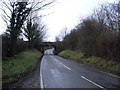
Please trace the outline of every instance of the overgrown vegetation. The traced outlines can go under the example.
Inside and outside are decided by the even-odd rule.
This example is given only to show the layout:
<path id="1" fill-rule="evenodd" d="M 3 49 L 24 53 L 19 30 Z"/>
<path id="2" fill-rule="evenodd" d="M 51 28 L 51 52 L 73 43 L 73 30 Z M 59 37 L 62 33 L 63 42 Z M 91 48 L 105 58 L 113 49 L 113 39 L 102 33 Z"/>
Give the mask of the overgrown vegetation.
<path id="1" fill-rule="evenodd" d="M 28 20 L 27 19 L 27 24 L 24 29 L 25 32 L 23 33 L 24 35 L 28 40 L 29 48 L 33 48 L 33 47 L 37 48 L 37 46 L 39 46 L 41 44 L 42 40 L 44 37 L 46 33 L 46 26 L 42 23 L 41 19 L 43 18 L 39 18 L 36 16 L 30 16 Z M 34 20 L 31 19 L 34 18 Z"/>
<path id="2" fill-rule="evenodd" d="M 86 18 L 81 21 L 80 22 L 71 32 L 71 33 L 65 35 L 62 42 L 61 41 L 61 46 L 63 50 L 66 49 L 74 50 L 77 51 L 85 53 L 85 54 L 87 57 L 96 56 L 108 59 L 108 60 L 112 59 L 113 60 L 120 61 L 120 25 L 119 21 L 120 17 L 120 1 L 119 1 L 115 3 L 108 3 L 103 5 L 99 8 L 90 16 Z M 64 32 L 66 33 L 66 31 Z"/>
<path id="3" fill-rule="evenodd" d="M 85 54 L 78 52 L 69 50 L 65 50 L 61 52 L 60 51 L 59 55 L 65 58 L 77 61 L 78 62 L 83 63 L 89 65 L 93 66 L 91 67 L 96 67 L 105 71 L 113 73 L 120 75 L 120 62 L 112 60 L 108 60 L 97 57 L 96 56 L 86 57 Z"/>
<path id="4" fill-rule="evenodd" d="M 3 79 L 2 81 L 3 85 L 12 83 L 18 81 L 22 77 L 26 75 L 32 71 L 34 68 L 35 70 L 36 64 L 37 64 L 39 60 L 42 55 L 39 51 L 32 49 L 34 50 L 27 50 L 14 56 L 14 57 L 9 58 L 9 59 L 2 62 L 2 79 Z"/>
<path id="5" fill-rule="evenodd" d="M 9 84 L 17 81 L 18 80 L 23 76 L 32 71 L 35 67 L 41 55 L 40 52 L 41 52 L 44 52 L 40 49 L 44 47 L 40 45 L 46 33 L 45 34 L 46 27 L 42 21 L 42 16 L 38 11 L 44 10 L 44 9 L 52 4 L 55 0 L 40 0 L 36 1 L 32 0 L 19 0 L 12 1 L 12 0 L 5 1 L 7 0 L 1 0 L 0 3 L 0 9 L 2 16 L 2 17 L 6 24 L 6 31 L 1 35 L 0 36 L 2 36 L 2 62 L 3 60 L 2 67 L 3 74 L 2 72 L 3 84 Z M 28 39 L 28 41 L 24 41 L 24 39 Z M 37 51 L 38 50 L 41 51 L 39 52 Z M 31 50 L 26 50 L 29 49 Z M 37 50 L 34 50 L 35 49 L 37 49 Z"/>
<path id="6" fill-rule="evenodd" d="M 1 6 L 0 9 L 2 16 L 2 17 L 6 24 L 6 32 L 1 36 L 5 39 L 3 39 L 3 45 L 1 45 L 6 47 L 3 50 L 3 59 L 7 57 L 11 57 L 20 52 L 20 48 L 25 47 L 27 48 L 29 47 L 26 47 L 25 43 L 21 38 L 23 38 L 23 35 L 28 39 L 30 48 L 34 48 L 34 47 L 38 48 L 39 45 L 42 40 L 42 39 L 45 34 L 43 35 L 44 30 L 42 29 L 47 29 L 43 27 L 43 22 L 40 22 L 42 15 L 38 16 L 38 11 L 45 9 L 45 7 L 49 6 L 55 1 L 53 0 L 41 0 L 36 1 L 32 0 L 24 1 L 20 0 L 22 1 L 15 0 L 14 2 L 10 0 L 6 1 L 5 0 L 1 0 L 0 2 Z M 18 44 L 19 43 L 23 44 L 22 45 L 22 47 Z"/>
<path id="7" fill-rule="evenodd" d="M 6 35 L 8 34 L 3 34 L 2 37 L 2 60 L 7 60 L 7 58 L 11 57 L 10 50 L 10 38 Z M 28 49 L 28 43 L 24 41 L 22 40 L 24 39 L 18 39 L 16 43 L 16 49 L 14 53 L 17 54 L 27 49 Z"/>

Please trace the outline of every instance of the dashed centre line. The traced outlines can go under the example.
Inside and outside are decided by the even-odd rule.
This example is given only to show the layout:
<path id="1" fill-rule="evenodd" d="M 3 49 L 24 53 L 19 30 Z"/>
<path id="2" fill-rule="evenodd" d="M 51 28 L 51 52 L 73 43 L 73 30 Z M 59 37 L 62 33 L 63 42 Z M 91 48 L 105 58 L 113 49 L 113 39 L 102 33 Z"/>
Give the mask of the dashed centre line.
<path id="1" fill-rule="evenodd" d="M 107 90 L 107 89 L 100 85 L 90 80 L 83 76 L 80 77 L 82 78 L 93 84 L 98 87 L 102 89 Z M 71 70 L 71 69 L 59 61 L 55 58 L 54 59 L 54 60 L 69 70 Z M 53 57 L 52 56 L 52 58 L 53 58 Z"/>
<path id="2" fill-rule="evenodd" d="M 56 59 L 54 57 L 55 61 L 56 61 L 63 66 L 69 70 L 71 70 L 71 69 L 62 63 Z"/>
<path id="3" fill-rule="evenodd" d="M 82 78 L 93 84 L 102 89 L 107 90 L 107 89 L 103 87 L 100 85 L 99 85 L 96 83 L 90 80 L 83 76 L 80 77 Z"/>
<path id="4" fill-rule="evenodd" d="M 69 70 L 72 70 L 70 68 L 60 62 L 61 66 L 62 65 Z"/>

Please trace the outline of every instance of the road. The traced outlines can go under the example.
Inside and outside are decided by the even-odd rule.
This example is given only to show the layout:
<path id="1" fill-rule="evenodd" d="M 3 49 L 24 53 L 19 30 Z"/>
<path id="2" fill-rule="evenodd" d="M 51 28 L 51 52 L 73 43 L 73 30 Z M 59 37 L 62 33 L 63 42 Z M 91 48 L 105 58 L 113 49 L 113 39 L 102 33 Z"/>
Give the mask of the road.
<path id="1" fill-rule="evenodd" d="M 83 64 L 77 63 L 73 61 L 69 60 L 67 60 L 58 56 L 52 54 L 53 49 L 48 49 L 50 50 L 46 50 L 41 62 L 41 87 L 44 88 L 95 88 L 107 90 L 109 88 L 115 88 L 120 89 L 120 78 L 115 76 L 110 75 L 106 73 L 96 70 L 87 66 Z"/>

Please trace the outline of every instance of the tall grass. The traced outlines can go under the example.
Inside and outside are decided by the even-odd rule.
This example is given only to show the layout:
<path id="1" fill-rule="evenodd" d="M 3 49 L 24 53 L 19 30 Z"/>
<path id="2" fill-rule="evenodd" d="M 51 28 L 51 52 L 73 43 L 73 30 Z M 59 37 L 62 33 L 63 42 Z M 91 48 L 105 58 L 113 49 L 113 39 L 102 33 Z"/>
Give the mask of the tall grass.
<path id="1" fill-rule="evenodd" d="M 6 84 L 14 82 L 18 80 L 23 76 L 27 74 L 33 70 L 38 62 L 39 58 L 41 57 L 41 53 L 39 51 L 35 50 L 29 50 L 25 51 L 11 58 L 9 58 L 9 59 L 5 61 L 3 59 L 2 66 L 2 70 L 3 84 Z"/>
<path id="2" fill-rule="evenodd" d="M 85 64 L 89 64 L 90 65 L 98 68 L 106 71 L 109 72 L 117 74 L 120 74 L 120 62 L 118 62 L 114 60 L 106 60 L 98 57 L 92 56 L 88 58 L 85 57 L 83 53 L 75 51 L 67 50 L 65 50 L 61 52 L 60 51 L 59 56 L 61 56 L 65 58 L 74 60 L 78 62 L 84 63 Z"/>

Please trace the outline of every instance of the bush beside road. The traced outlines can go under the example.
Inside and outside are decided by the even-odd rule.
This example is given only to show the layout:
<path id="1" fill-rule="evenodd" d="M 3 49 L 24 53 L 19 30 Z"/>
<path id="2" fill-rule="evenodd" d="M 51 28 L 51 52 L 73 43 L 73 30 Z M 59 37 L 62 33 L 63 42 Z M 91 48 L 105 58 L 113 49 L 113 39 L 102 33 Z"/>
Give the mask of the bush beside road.
<path id="1" fill-rule="evenodd" d="M 95 67 L 104 71 L 112 73 L 119 75 L 120 75 L 120 62 L 119 62 L 112 60 L 108 60 L 97 57 L 96 56 L 86 57 L 83 53 L 75 51 L 67 50 L 65 50 L 61 52 L 60 51 L 59 56 L 69 59 L 74 60 L 75 60 L 75 61 L 89 65 L 93 67 Z"/>
<path id="2" fill-rule="evenodd" d="M 27 75 L 34 70 L 39 60 L 39 59 L 42 55 L 40 52 L 34 49 L 32 50 L 27 50 L 21 53 L 20 53 L 13 57 L 8 59 L 9 60 L 5 60 L 5 62 L 3 59 L 2 66 L 2 76 L 3 82 L 2 80 L 3 86 L 5 85 L 8 85 L 18 81 L 18 80 Z"/>

